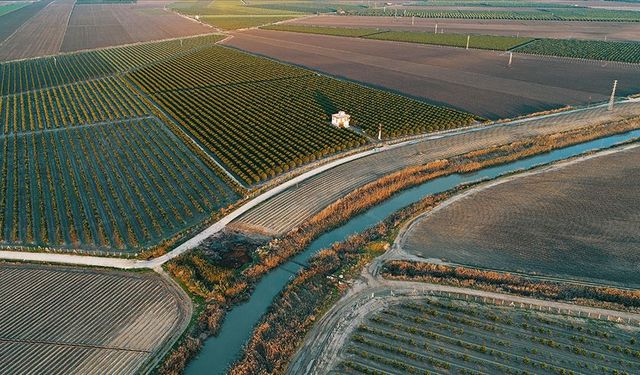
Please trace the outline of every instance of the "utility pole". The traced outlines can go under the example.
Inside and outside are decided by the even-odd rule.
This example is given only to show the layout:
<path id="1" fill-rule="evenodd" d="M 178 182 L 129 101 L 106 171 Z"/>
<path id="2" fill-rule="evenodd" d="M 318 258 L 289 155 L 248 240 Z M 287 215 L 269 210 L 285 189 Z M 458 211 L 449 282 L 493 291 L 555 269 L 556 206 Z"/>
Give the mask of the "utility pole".
<path id="1" fill-rule="evenodd" d="M 438 25 L 436 22 L 435 27 L 435 34 L 439 33 L 438 32 Z"/>
<path id="2" fill-rule="evenodd" d="M 612 111 L 614 107 L 615 94 L 617 86 L 618 81 L 616 80 L 614 80 L 612 91 L 608 107 L 608 111 Z"/>
<path id="3" fill-rule="evenodd" d="M 470 40 L 470 35 L 468 35 L 467 38 L 466 46 L 466 50 L 470 49 L 469 48 Z"/>
<path id="4" fill-rule="evenodd" d="M 512 66 L 513 54 L 514 53 L 510 52 L 509 55 L 508 67 L 510 68 Z"/>
<path id="5" fill-rule="evenodd" d="M 412 27 L 415 23 L 415 16 L 412 16 Z"/>
<path id="6" fill-rule="evenodd" d="M 379 125 L 378 140 L 381 141 L 382 128 L 382 124 L 380 123 Z"/>

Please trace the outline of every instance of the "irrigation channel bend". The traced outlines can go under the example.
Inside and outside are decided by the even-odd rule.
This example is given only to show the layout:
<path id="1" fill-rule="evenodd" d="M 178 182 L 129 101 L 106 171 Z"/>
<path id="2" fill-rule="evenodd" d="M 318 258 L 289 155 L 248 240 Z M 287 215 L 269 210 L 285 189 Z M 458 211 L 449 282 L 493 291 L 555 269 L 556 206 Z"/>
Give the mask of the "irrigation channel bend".
<path id="1" fill-rule="evenodd" d="M 485 179 L 490 179 L 520 170 L 529 169 L 538 165 L 552 163 L 592 151 L 610 147 L 625 141 L 640 137 L 640 129 L 629 132 L 607 137 L 555 150 L 551 152 L 466 174 L 454 174 L 434 179 L 406 190 L 354 217 L 346 223 L 322 235 L 312 242 L 306 250 L 269 273 L 260 280 L 248 301 L 235 307 L 227 314 L 218 336 L 207 339 L 200 353 L 190 364 L 186 370 L 186 375 L 215 374 L 224 374 L 236 359 L 241 355 L 243 346 L 249 339 L 255 326 L 267 311 L 273 300 L 277 295 L 312 256 L 320 250 L 328 247 L 333 243 L 344 240 L 350 235 L 361 232 L 379 222 L 394 212 L 420 200 L 426 196 L 443 192 L 464 183 L 470 183 Z"/>

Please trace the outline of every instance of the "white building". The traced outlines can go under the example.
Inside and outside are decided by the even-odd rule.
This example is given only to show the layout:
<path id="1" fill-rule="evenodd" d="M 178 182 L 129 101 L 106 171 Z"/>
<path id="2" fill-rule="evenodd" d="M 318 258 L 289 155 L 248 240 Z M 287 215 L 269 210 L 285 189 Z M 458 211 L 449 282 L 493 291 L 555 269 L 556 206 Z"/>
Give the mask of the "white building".
<path id="1" fill-rule="evenodd" d="M 350 116 L 343 111 L 339 111 L 338 113 L 332 115 L 332 125 L 333 125 L 339 128 L 349 128 Z"/>

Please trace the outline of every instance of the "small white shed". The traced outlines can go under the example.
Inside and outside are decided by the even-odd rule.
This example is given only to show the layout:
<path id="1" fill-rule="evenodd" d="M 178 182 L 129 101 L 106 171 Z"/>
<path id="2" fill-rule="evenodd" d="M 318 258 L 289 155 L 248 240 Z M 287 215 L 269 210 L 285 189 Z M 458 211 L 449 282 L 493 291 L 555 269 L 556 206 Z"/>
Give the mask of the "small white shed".
<path id="1" fill-rule="evenodd" d="M 350 115 L 346 114 L 344 111 L 340 111 L 337 113 L 332 115 L 332 125 L 333 125 L 339 128 L 349 128 L 350 119 Z"/>

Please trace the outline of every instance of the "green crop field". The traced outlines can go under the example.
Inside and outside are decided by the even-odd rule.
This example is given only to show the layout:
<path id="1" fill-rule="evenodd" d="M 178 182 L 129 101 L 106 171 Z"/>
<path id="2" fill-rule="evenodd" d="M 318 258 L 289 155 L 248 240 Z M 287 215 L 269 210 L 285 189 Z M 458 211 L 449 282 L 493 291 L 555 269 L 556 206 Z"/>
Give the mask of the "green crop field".
<path id="1" fill-rule="evenodd" d="M 200 221 L 214 211 L 237 199 L 237 195 L 190 149 L 161 123 L 149 116 L 109 123 L 51 131 L 40 131 L 0 136 L 0 189 L 3 193 L 0 202 L 0 244 L 76 248 L 87 253 L 132 252 L 157 243 Z"/>
<path id="2" fill-rule="evenodd" d="M 388 9 L 380 9 L 367 8 L 363 9 L 355 9 L 347 10 L 346 14 L 350 15 L 371 16 L 398 16 L 428 18 L 478 19 L 530 20 L 575 21 L 585 21 L 640 22 L 640 12 L 631 11 L 595 9 L 589 8 L 565 9 L 546 9 L 500 10 L 488 10 L 484 11 L 472 10 L 460 10 L 396 9 L 392 8 Z"/>
<path id="3" fill-rule="evenodd" d="M 513 52 L 518 52 L 535 54 L 598 60 L 626 62 L 629 63 L 640 63 L 640 42 L 589 41 L 569 40 L 540 39 L 514 49 Z"/>
<path id="4" fill-rule="evenodd" d="M 282 24 L 280 25 L 275 25 L 262 27 L 263 29 L 281 31 L 316 34 L 351 37 L 363 37 L 369 35 L 386 31 L 373 28 L 350 28 L 332 27 L 312 26 L 296 25 Z"/>
<path id="5" fill-rule="evenodd" d="M 439 374 L 443 373 L 478 374 L 635 374 L 640 373 L 640 333 L 634 329 L 625 329 L 608 322 L 564 317 L 517 308 L 504 308 L 441 298 L 430 298 L 393 305 L 370 315 L 355 331 L 346 345 L 342 361 L 335 373 L 362 374 Z"/>
<path id="6" fill-rule="evenodd" d="M 118 72 L 122 72 L 212 44 L 223 38 L 219 35 L 208 35 L 200 37 L 154 43 L 150 43 L 105 49 L 82 53 L 69 54 L 52 57 L 10 62 L 0 64 L 0 96 L 60 85 L 111 75 Z"/>
<path id="7" fill-rule="evenodd" d="M 26 3 L 20 3 L 10 4 L 0 5 L 0 16 L 2 16 L 9 13 L 19 9 L 27 5 L 28 3 L 24 2 Z"/>
<path id="8" fill-rule="evenodd" d="M 294 18 L 291 16 L 276 16 L 266 15 L 244 16 L 228 16 L 224 15 L 222 16 L 206 16 L 200 17 L 200 20 L 220 29 L 225 30 L 234 30 L 255 27 L 274 23 Z"/>
<path id="9" fill-rule="evenodd" d="M 322 76 L 307 70 L 282 64 L 224 47 L 212 47 L 133 72 L 128 77 L 147 93 L 207 149 L 213 153 L 232 172 L 248 184 L 256 183 L 318 158 L 366 143 L 366 138 L 350 130 L 334 128 L 330 124 L 330 115 L 343 109 L 352 115 L 352 123 L 371 135 L 377 134 L 378 125 L 383 124 L 385 138 L 430 131 L 447 129 L 470 124 L 475 118 L 468 114 L 428 104 L 401 96 Z"/>
<path id="10" fill-rule="evenodd" d="M 467 35 L 461 34 L 438 34 L 422 32 L 412 32 L 391 31 L 370 35 L 365 37 L 369 39 L 385 40 L 417 43 L 439 45 L 461 47 L 465 47 L 467 42 Z M 520 37 L 499 36 L 479 35 L 471 35 L 469 38 L 469 47 L 472 48 L 496 50 L 507 50 L 532 40 L 530 38 Z"/>

